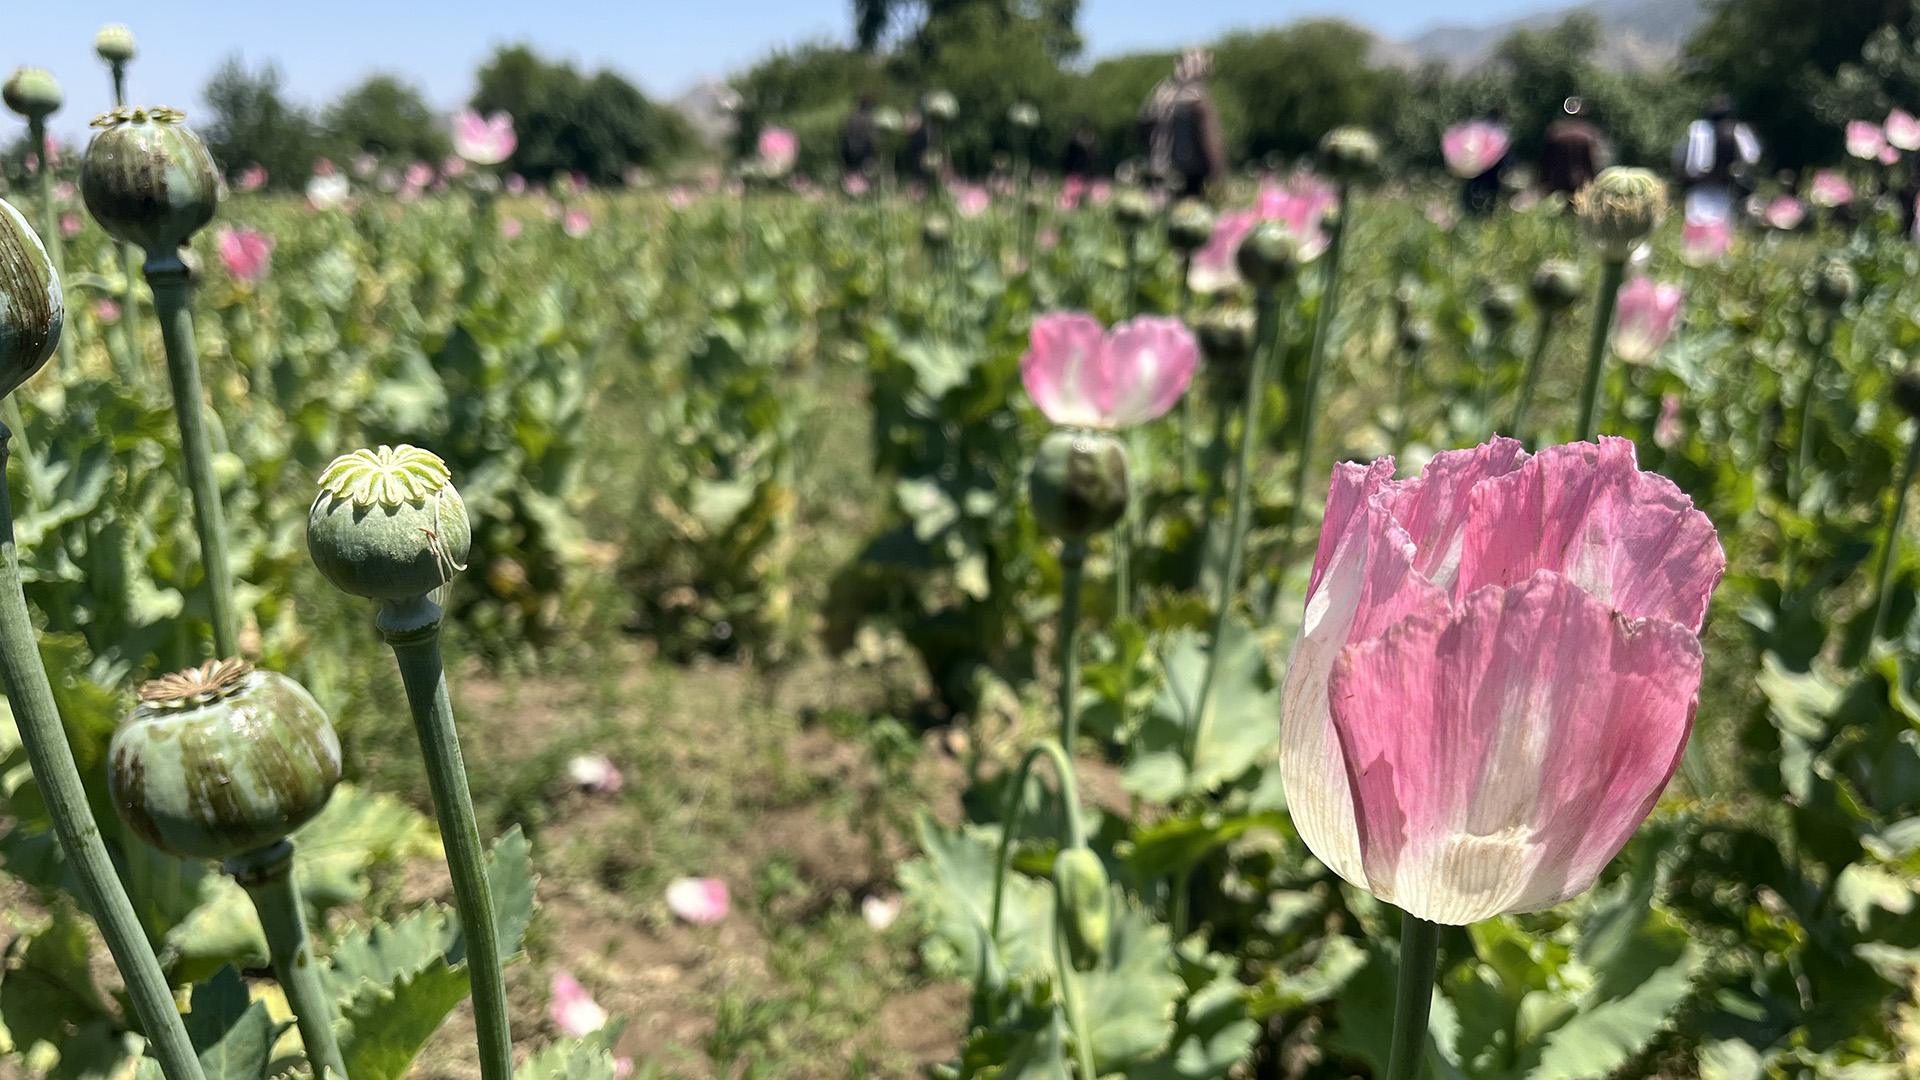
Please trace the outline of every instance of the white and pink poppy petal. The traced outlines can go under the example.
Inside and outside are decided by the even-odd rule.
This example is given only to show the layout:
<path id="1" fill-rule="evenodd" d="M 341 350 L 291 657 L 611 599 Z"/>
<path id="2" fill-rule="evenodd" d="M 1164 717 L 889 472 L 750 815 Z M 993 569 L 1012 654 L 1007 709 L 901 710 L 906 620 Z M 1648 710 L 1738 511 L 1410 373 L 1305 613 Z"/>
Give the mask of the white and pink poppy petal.
<path id="1" fill-rule="evenodd" d="M 730 912 L 730 896 L 725 882 L 712 878 L 685 877 L 675 880 L 668 886 L 665 896 L 669 908 L 676 917 L 695 925 L 712 925 L 724 920 Z"/>
<path id="2" fill-rule="evenodd" d="M 1036 319 L 1031 330 L 1029 348 L 1022 360 L 1022 379 L 1030 398 L 1048 419 L 1060 426 L 1098 427 L 1102 418 L 1086 387 L 1086 370 L 1099 364 L 1105 344 L 1105 331 L 1097 319 L 1080 312 L 1051 312 Z"/>
<path id="3" fill-rule="evenodd" d="M 1510 137 L 1505 126 L 1482 120 L 1452 125 L 1442 134 L 1442 152 L 1449 170 L 1462 179 L 1473 179 L 1483 175 L 1493 168 L 1505 157 L 1510 145 Z"/>
<path id="4" fill-rule="evenodd" d="M 1845 143 L 1847 151 L 1851 156 L 1864 160 L 1877 160 L 1886 146 L 1884 131 L 1878 126 L 1868 121 L 1856 120 L 1845 124 Z"/>
<path id="5" fill-rule="evenodd" d="M 1395 521 L 1404 529 L 1414 546 L 1413 569 L 1443 591 L 1451 588 L 1459 565 L 1469 513 L 1470 493 L 1482 482 L 1518 470 L 1528 458 L 1520 442 L 1510 438 L 1496 436 L 1484 444 L 1471 449 L 1440 452 L 1431 459 L 1417 477 L 1392 485 L 1384 500 Z M 1369 636 L 1386 628 L 1376 621 L 1362 631 Z"/>
<path id="6" fill-rule="evenodd" d="M 1474 492 L 1456 597 L 1490 586 L 1511 587 L 1544 570 L 1559 573 L 1626 618 L 1663 618 L 1696 633 L 1702 627 L 1711 594 L 1727 564 L 1716 530 L 1685 493 L 1665 477 L 1639 470 L 1633 442 L 1624 438 L 1602 437 L 1599 443 L 1572 443 L 1543 450 L 1516 472 L 1482 485 Z"/>
<path id="7" fill-rule="evenodd" d="M 1340 656 L 1331 676 L 1333 719 L 1349 775 L 1367 886 L 1375 895 L 1423 919 L 1453 925 L 1549 907 L 1588 888 L 1651 810 L 1679 762 L 1695 711 L 1702 659 L 1699 643 L 1687 629 L 1664 620 L 1628 621 L 1565 578 L 1545 572 L 1512 589 L 1491 588 L 1472 594 L 1454 615 L 1419 615 L 1381 637 L 1355 645 Z"/>
<path id="8" fill-rule="evenodd" d="M 1903 110 L 1897 108 L 1890 111 L 1883 124 L 1883 135 L 1887 142 L 1898 150 L 1909 152 L 1920 150 L 1920 119 Z"/>
<path id="9" fill-rule="evenodd" d="M 562 1033 L 571 1037 L 581 1037 L 603 1029 L 608 1020 L 608 1015 L 571 973 L 560 971 L 552 976 L 550 986 L 549 1018 Z"/>
<path id="10" fill-rule="evenodd" d="M 1651 360 L 1670 337 L 1676 327 L 1684 305 L 1684 292 L 1678 285 L 1658 282 L 1642 276 L 1632 279 L 1619 293 L 1611 342 L 1614 354 L 1626 363 L 1643 364 Z"/>
<path id="11" fill-rule="evenodd" d="M 1088 391 L 1109 427 L 1126 427 L 1148 422 L 1166 414 L 1187 390 L 1199 360 L 1198 344 L 1190 330 L 1177 319 L 1162 317 L 1140 317 L 1116 327 L 1106 338 L 1102 362 L 1091 367 Z"/>

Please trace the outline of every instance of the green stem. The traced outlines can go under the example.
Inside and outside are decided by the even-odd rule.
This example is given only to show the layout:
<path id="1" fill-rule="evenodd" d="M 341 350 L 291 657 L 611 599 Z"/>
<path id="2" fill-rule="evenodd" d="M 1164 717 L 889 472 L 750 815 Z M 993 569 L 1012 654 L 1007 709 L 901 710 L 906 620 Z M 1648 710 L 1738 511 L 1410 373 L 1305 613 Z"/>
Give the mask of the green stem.
<path id="1" fill-rule="evenodd" d="M 1506 330 L 1502 328 L 1489 330 L 1486 354 L 1483 358 L 1475 393 L 1475 419 L 1483 428 L 1480 433 L 1484 439 L 1498 433 L 1493 430 L 1491 414 L 1492 383 L 1500 363 L 1506 352 Z"/>
<path id="2" fill-rule="evenodd" d="M 1546 354 L 1558 322 L 1553 312 L 1542 311 L 1539 328 L 1520 391 L 1509 426 L 1509 435 L 1518 439 L 1524 439 L 1524 427 L 1541 375 Z"/>
<path id="3" fill-rule="evenodd" d="M 1260 292 L 1260 322 L 1267 331 L 1255 345 L 1248 380 L 1233 497 L 1230 511 L 1227 553 L 1216 590 L 1215 609 L 1208 654 L 1187 734 L 1184 761 L 1192 768 L 1203 734 L 1223 641 L 1244 557 L 1252 475 L 1258 441 L 1260 409 L 1263 401 L 1269 364 L 1278 346 L 1278 305 L 1272 289 Z"/>
<path id="4" fill-rule="evenodd" d="M 375 622 L 395 654 L 421 748 L 452 882 L 465 943 L 483 1080 L 510 1080 L 512 1047 L 492 894 L 485 874 L 484 857 L 445 678 L 439 643 L 441 607 L 423 596 L 407 603 L 384 603 Z"/>
<path id="5" fill-rule="evenodd" d="M 1820 328 L 1811 339 L 1812 355 L 1807 375 L 1802 388 L 1799 424 L 1797 433 L 1798 447 L 1789 477 L 1788 494 L 1797 511 L 1804 492 L 1803 486 L 1811 464 L 1814 441 L 1814 426 L 1817 419 L 1815 405 L 1818 394 L 1819 381 L 1828 360 L 1833 331 L 1833 317 L 1827 316 L 1821 320 Z"/>
<path id="6" fill-rule="evenodd" d="M 1609 259 L 1605 262 L 1589 344 L 1587 366 L 1578 415 L 1577 441 L 1592 441 L 1595 436 L 1600 385 L 1617 298 L 1626 273 L 1626 261 Z"/>
<path id="7" fill-rule="evenodd" d="M 187 480 L 191 495 L 209 597 L 215 652 L 218 657 L 239 656 L 231 575 L 220 495 L 213 469 L 204 413 L 203 396 L 193 324 L 189 303 L 190 273 L 174 252 L 149 256 L 144 269 L 161 325 Z"/>
<path id="8" fill-rule="evenodd" d="M 120 366 L 116 374 L 130 385 L 138 385 L 144 374 L 138 312 L 138 271 L 144 254 L 136 245 L 121 245 L 121 252 L 124 281 L 120 327 L 123 345 L 121 355 L 116 358 Z M 126 63 L 109 62 L 115 107 L 124 107 L 126 103 Z"/>
<path id="9" fill-rule="evenodd" d="M 37 165 L 36 174 L 42 213 L 42 226 L 40 233 L 57 281 L 64 280 L 64 237 L 61 231 L 54 191 L 53 169 L 48 159 L 44 118 L 29 118 L 29 151 L 35 155 Z M 78 335 L 64 332 L 58 343 L 62 366 L 70 371 L 75 362 Z"/>
<path id="10" fill-rule="evenodd" d="M 1181 448 L 1180 461 L 1180 478 L 1182 489 L 1191 493 L 1195 472 L 1195 454 L 1194 437 L 1196 425 L 1195 393 L 1190 385 L 1188 392 L 1182 395 L 1180 425 Z M 1193 252 L 1184 252 L 1180 261 L 1176 316 L 1184 323 L 1190 323 L 1192 300 L 1190 277 Z"/>
<path id="11" fill-rule="evenodd" d="M 1882 640 L 1890 610 L 1893 571 L 1896 564 L 1902 523 L 1904 518 L 1908 493 L 1920 464 L 1920 426 L 1910 433 L 1905 463 L 1896 490 L 1893 508 L 1888 520 L 1877 576 L 1875 616 L 1872 629 L 1872 641 Z"/>
<path id="12" fill-rule="evenodd" d="M 1002 918 L 1004 885 L 1012 842 L 1018 833 L 1024 810 L 1024 793 L 1035 761 L 1044 755 L 1054 765 L 1068 833 L 1063 839 L 1063 847 L 1085 847 L 1084 823 L 1078 800 L 1076 774 L 1070 757 L 1056 741 L 1042 740 L 1024 754 L 1015 772 L 1006 810 L 994 868 L 994 885 L 989 924 L 990 941 L 997 943 Z"/>
<path id="13" fill-rule="evenodd" d="M 1061 607 L 1058 618 L 1057 663 L 1059 682 L 1057 701 L 1060 715 L 1060 745 L 1069 752 L 1076 744 L 1078 729 L 1078 670 L 1077 641 L 1086 553 L 1085 541 L 1068 540 L 1061 553 L 1062 581 Z"/>
<path id="14" fill-rule="evenodd" d="M 36 635 L 21 586 L 11 507 L 4 481 L 9 433 L 0 427 L 0 676 L 33 774 L 62 853 L 79 883 L 80 900 L 95 920 L 126 985 L 127 995 L 167 1080 L 205 1080 L 160 964 L 150 948 L 142 925 L 117 875 L 90 807 L 35 641 Z"/>
<path id="15" fill-rule="evenodd" d="M 1082 1080 L 1098 1080 L 1091 1044 L 1091 1030 L 1084 1012 L 1084 1002 L 1075 985 L 1076 975 L 1065 953 L 1065 912 L 1056 906 L 1054 934 L 1054 957 L 1061 995 L 1061 1004 L 1073 1033 L 1078 1063 Z"/>
<path id="16" fill-rule="evenodd" d="M 1295 530 L 1313 461 L 1313 452 L 1320 390 L 1333 323 L 1337 315 L 1340 296 L 1340 270 L 1346 235 L 1351 226 L 1349 215 L 1351 186 L 1343 183 L 1339 190 L 1339 224 L 1332 234 L 1322 267 L 1322 292 L 1312 340 L 1300 413 L 1300 432 L 1291 497 L 1284 513 L 1281 534 L 1285 562 L 1291 562 L 1295 552 Z"/>
<path id="17" fill-rule="evenodd" d="M 340 1080 L 347 1080 L 347 1072 L 335 1034 L 333 1001 L 319 964 L 312 954 L 305 911 L 294 877 L 292 842 L 283 840 L 265 849 L 230 861 L 226 867 L 251 897 L 268 943 L 273 969 L 294 1013 L 304 1049 L 316 1080 L 322 1080 L 329 1071 Z"/>
<path id="18" fill-rule="evenodd" d="M 25 421 L 16 395 L 8 395 L 0 405 L 0 419 L 11 432 L 21 460 L 26 491 L 30 508 L 38 509 L 44 502 L 47 494 L 44 490 L 44 480 L 39 460 L 33 452 L 25 432 Z"/>
<path id="19" fill-rule="evenodd" d="M 1408 913 L 1403 916 L 1400 964 L 1396 993 L 1395 1016 L 1390 1053 L 1390 1062 L 1384 1080 L 1415 1080 L 1420 1076 L 1426 1048 L 1432 995 L 1438 964 L 1439 926 Z"/>

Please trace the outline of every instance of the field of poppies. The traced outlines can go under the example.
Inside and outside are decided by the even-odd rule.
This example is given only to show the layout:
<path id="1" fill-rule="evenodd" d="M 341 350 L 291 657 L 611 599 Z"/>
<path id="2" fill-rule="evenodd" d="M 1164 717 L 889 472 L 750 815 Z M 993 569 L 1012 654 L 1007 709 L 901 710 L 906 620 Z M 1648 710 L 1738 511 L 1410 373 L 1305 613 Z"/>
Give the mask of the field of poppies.
<path id="1" fill-rule="evenodd" d="M 833 187 L 795 174 L 795 137 L 769 128 L 736 176 L 607 187 L 510 175 L 512 117 L 462 115 L 448 162 L 320 162 L 299 196 L 217 164 L 179 111 L 124 106 L 0 205 L 0 370 L 8 443 L 0 659 L 12 724 L 2 725 L 0 1053 L 18 1076 L 255 1080 L 304 1068 L 353 1080 L 666 1077 L 1241 1078 L 1909 1077 L 1920 1059 L 1920 701 L 1913 550 L 1900 529 L 1920 453 L 1920 297 L 1890 168 L 1920 137 L 1904 113 L 1848 130 L 1850 163 L 1753 197 L 1731 218 L 1689 220 L 1655 173 L 1610 168 L 1572 202 L 1508 190 L 1490 214 L 1463 212 L 1449 176 L 1384 175 L 1373 135 L 1337 128 L 1310 159 L 1234 178 L 1211 204 L 1027 171 L 920 186 L 884 176 Z M 1477 176 L 1498 135 L 1466 124 L 1447 135 L 1449 165 Z M 58 89 L 25 71 L 6 86 L 37 138 Z"/>

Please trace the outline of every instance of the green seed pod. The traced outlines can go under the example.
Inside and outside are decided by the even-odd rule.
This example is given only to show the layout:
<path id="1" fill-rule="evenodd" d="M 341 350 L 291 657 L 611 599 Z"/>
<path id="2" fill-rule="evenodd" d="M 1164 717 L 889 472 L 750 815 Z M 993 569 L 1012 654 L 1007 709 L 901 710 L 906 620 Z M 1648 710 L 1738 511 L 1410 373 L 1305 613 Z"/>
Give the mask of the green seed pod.
<path id="1" fill-rule="evenodd" d="M 184 114 L 169 108 L 139 109 L 118 108 L 92 121 L 98 131 L 87 148 L 82 166 L 81 191 L 89 212 L 114 239 L 140 247 L 151 257 L 168 256 L 213 218 L 219 199 L 219 172 L 205 145 L 195 133 L 181 123 Z"/>
<path id="2" fill-rule="evenodd" d="M 63 104 L 63 94 L 58 84 L 50 73 L 44 69 L 35 67 L 21 67 L 16 69 L 0 88 L 0 95 L 9 109 L 30 120 L 43 120 Z"/>
<path id="3" fill-rule="evenodd" d="M 0 397 L 4 397 L 37 372 L 53 354 L 63 329 L 65 312 L 62 288 L 40 239 L 19 212 L 5 200 L 0 200 Z"/>
<path id="4" fill-rule="evenodd" d="M 1065 540 L 1083 540 L 1113 527 L 1124 516 L 1131 490 L 1127 455 L 1123 444 L 1108 433 L 1066 429 L 1058 429 L 1048 435 L 1039 447 L 1029 477 L 1029 495 L 1034 516 L 1045 532 Z"/>
<path id="5" fill-rule="evenodd" d="M 890 135 L 897 134 L 904 127 L 904 122 L 899 110 L 891 106 L 880 106 L 873 111 L 872 118 L 873 124 L 876 130 L 884 134 Z"/>
<path id="6" fill-rule="evenodd" d="M 1584 290 L 1584 276 L 1578 266 L 1563 260 L 1552 259 L 1541 262 L 1530 281 L 1529 290 L 1533 302 L 1545 312 L 1559 312 L 1577 302 Z"/>
<path id="7" fill-rule="evenodd" d="M 1292 281 L 1300 269 L 1300 260 L 1298 244 L 1285 226 L 1277 222 L 1267 221 L 1258 225 L 1243 239 L 1236 253 L 1236 266 L 1242 278 L 1256 289 L 1271 290 Z"/>
<path id="8" fill-rule="evenodd" d="M 109 746 L 108 786 L 116 811 L 131 828 L 158 849 L 183 858 L 229 859 L 265 848 L 284 838 L 323 809 L 341 775 L 341 745 L 325 713 L 302 686 L 281 674 L 255 670 L 243 660 L 215 661 L 147 683 L 140 690 L 141 703 L 115 733 Z"/>
<path id="9" fill-rule="evenodd" d="M 950 91 L 938 90 L 929 91 L 923 98 L 922 111 L 930 118 L 943 123 L 951 122 L 957 118 L 959 111 L 957 99 Z"/>
<path id="10" fill-rule="evenodd" d="M 1576 197 L 1575 208 L 1587 232 L 1599 244 L 1604 259 L 1615 262 L 1626 262 L 1635 247 L 1659 225 L 1667 209 L 1666 185 L 1658 176 L 1646 169 L 1616 166 L 1604 170 Z"/>
<path id="11" fill-rule="evenodd" d="M 1320 160 L 1324 171 L 1335 180 L 1348 183 L 1359 183 L 1370 179 L 1378 172 L 1381 156 L 1381 149 L 1378 139 L 1366 129 L 1355 126 L 1341 126 L 1328 131 L 1320 143 Z"/>
<path id="12" fill-rule="evenodd" d="M 97 33 L 94 44 L 97 55 L 109 64 L 122 65 L 131 61 L 136 55 L 135 37 L 127 26 L 115 23 L 103 26 Z"/>
<path id="13" fill-rule="evenodd" d="M 1511 285 L 1503 283 L 1489 287 L 1480 304 L 1482 314 L 1490 328 L 1504 329 L 1510 326 L 1517 316 L 1521 297 L 1518 289 Z"/>
<path id="14" fill-rule="evenodd" d="M 1891 395 L 1896 405 L 1911 418 L 1920 419 L 1920 372 L 1903 372 L 1895 377 Z"/>
<path id="15" fill-rule="evenodd" d="M 1410 359 L 1416 356 L 1426 348 L 1432 336 L 1432 329 L 1424 319 L 1414 318 L 1407 320 L 1401 327 L 1399 333 L 1399 348 Z"/>
<path id="16" fill-rule="evenodd" d="M 467 511 L 442 460 L 430 452 L 404 444 L 356 451 L 335 459 L 320 477 L 321 492 L 310 510 L 307 534 L 309 553 L 322 574 L 343 592 L 375 600 L 397 602 L 422 598 L 448 582 L 464 565 L 472 540 Z"/>
<path id="17" fill-rule="evenodd" d="M 1075 968 L 1085 971 L 1096 967 L 1106 954 L 1112 924 L 1112 904 L 1108 878 L 1101 860 L 1088 848 L 1076 847 L 1061 851 L 1054 862 L 1053 877 L 1061 907 L 1069 954 Z"/>
<path id="18" fill-rule="evenodd" d="M 923 223 L 922 234 L 923 242 L 928 249 L 937 251 L 944 250 L 950 245 L 952 236 L 952 224 L 944 214 L 929 214 Z"/>
<path id="19" fill-rule="evenodd" d="M 1038 127 L 1040 119 L 1039 111 L 1033 104 L 1025 102 L 1017 102 L 1009 108 L 1008 115 L 1009 124 L 1015 129 L 1024 132 L 1030 132 Z"/>
<path id="20" fill-rule="evenodd" d="M 1189 254 L 1205 246 L 1211 238 L 1215 227 L 1215 217 L 1210 207 L 1200 200 L 1186 199 L 1175 205 L 1169 215 L 1167 230 L 1169 242 L 1174 249 L 1184 254 Z"/>
<path id="21" fill-rule="evenodd" d="M 1848 262 L 1838 257 L 1830 256 L 1821 260 L 1814 272 L 1812 290 L 1816 299 L 1829 310 L 1841 308 L 1853 299 L 1859 288 L 1859 276 Z"/>
<path id="22" fill-rule="evenodd" d="M 1113 200 L 1114 215 L 1117 222 L 1129 230 L 1138 229 L 1152 218 L 1154 211 L 1152 201 L 1145 192 L 1135 188 L 1126 188 L 1116 193 Z"/>

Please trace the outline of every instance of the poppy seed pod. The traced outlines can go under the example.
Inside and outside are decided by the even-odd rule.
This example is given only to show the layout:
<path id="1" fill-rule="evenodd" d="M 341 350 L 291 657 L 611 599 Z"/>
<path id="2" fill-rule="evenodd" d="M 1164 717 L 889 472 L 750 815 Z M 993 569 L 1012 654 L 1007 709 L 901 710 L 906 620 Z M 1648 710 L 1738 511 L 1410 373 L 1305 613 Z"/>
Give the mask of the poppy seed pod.
<path id="1" fill-rule="evenodd" d="M 1242 240 L 1235 254 L 1236 267 L 1244 280 L 1258 290 L 1270 290 L 1292 281 L 1298 272 L 1301 260 L 1298 245 L 1294 237 L 1282 222 L 1267 221 L 1259 224 Z"/>
<path id="2" fill-rule="evenodd" d="M 1920 373 L 1912 372 L 1903 372 L 1895 377 L 1891 395 L 1896 405 L 1911 418 L 1920 419 Z"/>
<path id="3" fill-rule="evenodd" d="M 1210 368 L 1243 366 L 1251 356 L 1255 345 L 1256 321 L 1251 311 L 1240 309 L 1215 309 L 1202 316 L 1195 327 L 1196 335 Z"/>
<path id="4" fill-rule="evenodd" d="M 1569 307 L 1579 299 L 1584 289 L 1584 276 L 1578 266 L 1563 260 L 1552 259 L 1542 262 L 1537 268 L 1530 282 L 1529 291 L 1534 303 L 1544 311 L 1557 312 Z"/>
<path id="5" fill-rule="evenodd" d="M 881 133 L 890 135 L 898 133 L 904 125 L 902 117 L 898 109 L 890 106 L 882 106 L 874 110 L 872 117 L 874 128 Z"/>
<path id="6" fill-rule="evenodd" d="M 1424 319 L 1413 318 L 1407 320 L 1401 327 L 1399 333 L 1399 348 L 1409 358 L 1416 356 L 1427 346 L 1431 339 L 1432 329 Z"/>
<path id="7" fill-rule="evenodd" d="M 952 226 L 950 220 L 942 214 L 929 214 L 923 223 L 922 238 L 926 247 L 932 250 L 943 250 L 951 244 Z"/>
<path id="8" fill-rule="evenodd" d="M 1039 447 L 1029 477 L 1029 496 L 1034 516 L 1045 531 L 1064 540 L 1083 540 L 1115 526 L 1124 516 L 1130 493 L 1129 465 L 1124 445 L 1110 434 L 1060 428 L 1049 434 Z"/>
<path id="9" fill-rule="evenodd" d="M 141 703 L 115 733 L 109 747 L 108 786 L 116 811 L 133 830 L 160 850 L 184 858 L 229 859 L 269 847 L 320 813 L 341 776 L 341 743 L 324 712 L 303 686 L 279 673 L 255 670 L 243 660 L 216 661 L 147 683 L 140 690 Z"/>
<path id="10" fill-rule="evenodd" d="M 1030 132 L 1038 127 L 1040 118 L 1038 108 L 1029 102 L 1018 102 L 1010 107 L 1008 113 L 1008 119 L 1011 126 L 1017 130 Z"/>
<path id="11" fill-rule="evenodd" d="M 37 372 L 53 354 L 63 329 L 65 309 L 61 285 L 39 237 L 12 205 L 0 199 L 0 397 L 4 397 Z"/>
<path id="12" fill-rule="evenodd" d="M 122 24 L 109 24 L 102 27 L 96 34 L 94 45 L 97 55 L 109 64 L 120 65 L 131 61 L 136 55 L 135 39 L 129 28 Z"/>
<path id="13" fill-rule="evenodd" d="M 1320 143 L 1319 154 L 1322 169 L 1335 180 L 1348 183 L 1362 182 L 1373 177 L 1380 167 L 1381 149 L 1378 140 L 1370 131 L 1356 126 L 1341 126 L 1328 131 Z"/>
<path id="14" fill-rule="evenodd" d="M 1175 204 L 1169 216 L 1167 230 L 1169 242 L 1174 249 L 1188 255 L 1206 245 L 1213 235 L 1215 220 L 1212 210 L 1203 201 L 1188 199 Z"/>
<path id="15" fill-rule="evenodd" d="M 1667 209 L 1667 195 L 1664 182 L 1650 170 L 1616 166 L 1605 169 L 1576 197 L 1575 208 L 1589 235 L 1599 244 L 1604 258 L 1613 262 L 1624 262 L 1631 256 L 1632 250 L 1658 226 Z"/>
<path id="16" fill-rule="evenodd" d="M 1115 220 L 1130 230 L 1137 229 L 1151 219 L 1154 210 L 1152 202 L 1144 191 L 1134 188 L 1127 188 L 1116 193 L 1113 201 Z"/>
<path id="17" fill-rule="evenodd" d="M 1089 970 L 1097 966 L 1106 953 L 1112 922 L 1112 904 L 1108 876 L 1101 861 L 1095 853 L 1085 847 L 1073 847 L 1059 852 L 1054 863 L 1053 876 L 1063 917 L 1062 923 L 1073 964 L 1079 970 Z"/>
<path id="18" fill-rule="evenodd" d="M 927 93 L 923 99 L 922 110 L 929 117 L 942 123 L 951 122 L 957 118 L 959 110 L 957 99 L 951 92 L 944 90 L 935 90 Z"/>
<path id="19" fill-rule="evenodd" d="M 47 70 L 36 67 L 21 67 L 16 69 L 0 88 L 0 95 L 9 109 L 30 120 L 42 120 L 60 108 L 63 102 L 63 96 L 59 85 Z"/>
<path id="20" fill-rule="evenodd" d="M 1844 260 L 1834 256 L 1822 260 L 1815 270 L 1812 290 L 1817 300 L 1828 309 L 1838 309 L 1851 301 L 1858 292 L 1859 282 L 1857 272 Z"/>
<path id="21" fill-rule="evenodd" d="M 82 164 L 81 191 L 89 212 L 115 240 L 142 248 L 151 257 L 169 255 L 214 217 L 219 197 L 219 172 L 205 145 L 193 131 L 182 124 L 183 113 L 165 107 L 149 109 L 118 108 L 92 121 L 98 130 L 89 145 Z"/>
<path id="22" fill-rule="evenodd" d="M 1518 290 L 1509 284 L 1499 284 L 1490 287 L 1481 301 L 1481 311 L 1489 326 L 1496 329 L 1505 329 L 1512 324 L 1518 313 L 1520 298 Z"/>
<path id="23" fill-rule="evenodd" d="M 310 556 L 325 577 L 344 592 L 374 600 L 400 602 L 424 597 L 449 581 L 464 565 L 471 543 L 471 529 L 465 506 L 443 461 L 431 452 L 403 444 L 356 451 L 335 459 L 320 477 L 321 492 L 310 510 L 307 535 Z"/>

